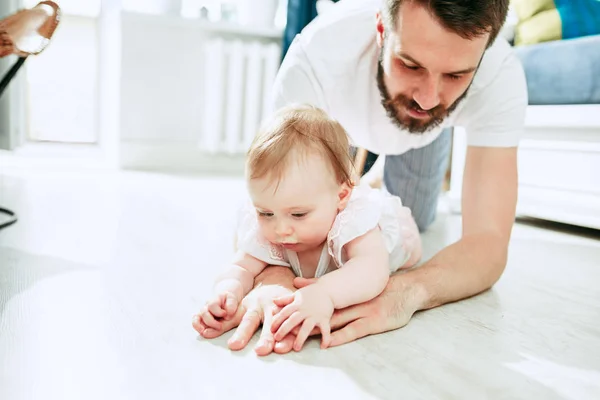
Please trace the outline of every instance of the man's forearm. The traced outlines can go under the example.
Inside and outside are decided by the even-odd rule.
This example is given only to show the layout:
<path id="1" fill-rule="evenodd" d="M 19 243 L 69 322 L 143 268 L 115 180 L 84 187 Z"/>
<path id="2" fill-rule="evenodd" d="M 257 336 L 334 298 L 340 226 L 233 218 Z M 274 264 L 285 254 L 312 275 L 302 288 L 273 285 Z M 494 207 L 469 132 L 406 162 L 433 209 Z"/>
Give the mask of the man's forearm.
<path id="1" fill-rule="evenodd" d="M 493 234 L 480 234 L 463 238 L 459 241 L 443 249 L 430 260 L 420 267 L 408 272 L 394 276 L 402 288 L 411 290 L 416 310 L 430 309 L 447 303 L 460 300 L 477 294 L 490 288 L 500 277 L 505 268 L 507 256 L 507 243 L 505 239 Z"/>
<path id="2" fill-rule="evenodd" d="M 267 266 L 262 272 L 257 275 L 254 281 L 254 288 L 263 285 L 279 285 L 291 290 L 294 291 L 296 290 L 293 284 L 293 281 L 295 276 L 293 272 L 290 268 L 282 266 Z"/>

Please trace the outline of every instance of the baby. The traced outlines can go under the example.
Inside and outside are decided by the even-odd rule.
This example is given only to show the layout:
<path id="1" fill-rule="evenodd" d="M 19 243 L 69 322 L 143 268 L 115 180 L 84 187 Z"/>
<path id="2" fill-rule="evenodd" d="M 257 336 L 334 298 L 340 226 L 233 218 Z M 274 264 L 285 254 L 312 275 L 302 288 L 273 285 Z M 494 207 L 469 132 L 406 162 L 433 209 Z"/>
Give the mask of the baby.
<path id="1" fill-rule="evenodd" d="M 316 283 L 307 286 L 280 300 L 285 305 L 273 318 L 272 324 L 276 340 L 281 340 L 298 325 L 299 329 L 293 349 L 299 351 L 314 328 L 318 327 L 322 336 L 321 347 L 326 348 L 330 342 L 330 321 L 334 310 L 365 302 L 379 295 L 385 289 L 390 274 L 399 268 L 414 266 L 421 256 L 421 241 L 417 227 L 408 208 L 403 207 L 399 198 L 365 185 L 354 186 L 352 161 L 347 133 L 338 122 L 330 118 L 322 110 L 309 106 L 297 105 L 280 109 L 262 128 L 249 149 L 246 166 L 246 179 L 250 200 L 241 212 L 236 239 L 237 253 L 231 266 L 215 282 L 215 297 L 208 302 L 200 318 L 208 326 L 215 326 L 217 318 L 232 318 L 244 296 L 252 289 L 255 277 L 269 265 L 289 266 L 298 277 L 319 278 Z"/>

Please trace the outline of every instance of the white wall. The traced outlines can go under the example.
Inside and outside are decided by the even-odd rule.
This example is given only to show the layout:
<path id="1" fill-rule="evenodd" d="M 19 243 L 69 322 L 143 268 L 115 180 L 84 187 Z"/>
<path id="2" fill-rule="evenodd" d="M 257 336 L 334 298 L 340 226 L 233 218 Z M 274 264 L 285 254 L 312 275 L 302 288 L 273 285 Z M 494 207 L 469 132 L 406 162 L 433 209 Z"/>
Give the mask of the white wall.
<path id="1" fill-rule="evenodd" d="M 281 32 L 274 28 L 256 30 L 237 28 L 221 24 L 211 24 L 169 16 L 148 15 L 124 12 L 122 16 L 120 99 L 120 154 L 122 167 L 204 169 L 215 165 L 217 155 L 207 155 L 199 145 L 202 139 L 205 101 L 206 86 L 204 82 L 205 74 L 203 46 L 207 39 L 216 35 L 278 43 L 281 39 Z M 226 155 L 226 164 L 220 168 L 240 170 L 241 164 L 239 155 Z"/>

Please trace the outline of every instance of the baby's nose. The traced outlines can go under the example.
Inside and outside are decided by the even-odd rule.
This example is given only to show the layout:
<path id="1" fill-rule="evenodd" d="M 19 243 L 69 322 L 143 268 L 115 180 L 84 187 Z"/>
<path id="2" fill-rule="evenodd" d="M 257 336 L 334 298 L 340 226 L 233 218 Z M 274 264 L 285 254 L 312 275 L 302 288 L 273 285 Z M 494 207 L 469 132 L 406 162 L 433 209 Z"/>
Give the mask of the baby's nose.
<path id="1" fill-rule="evenodd" d="M 290 224 L 283 223 L 279 223 L 276 228 L 276 232 L 278 236 L 283 236 L 281 237 L 290 236 L 293 232 L 293 230 Z"/>

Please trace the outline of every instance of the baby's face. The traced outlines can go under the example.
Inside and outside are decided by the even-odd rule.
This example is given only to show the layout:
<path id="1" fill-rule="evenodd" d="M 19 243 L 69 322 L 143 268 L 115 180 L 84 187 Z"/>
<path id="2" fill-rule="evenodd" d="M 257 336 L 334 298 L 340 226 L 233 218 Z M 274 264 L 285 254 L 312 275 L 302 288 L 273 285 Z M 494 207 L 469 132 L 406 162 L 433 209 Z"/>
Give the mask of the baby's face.
<path id="1" fill-rule="evenodd" d="M 248 181 L 248 187 L 250 196 L 256 209 L 260 228 L 264 237 L 272 243 L 282 245 L 291 250 L 298 252 L 309 250 L 317 247 L 323 244 L 338 212 L 342 208 L 350 194 L 350 189 L 345 185 L 338 184 L 322 158 L 317 155 L 307 155 L 301 161 L 292 163 L 282 177 L 277 188 L 277 182 L 270 177 L 265 177 Z"/>

